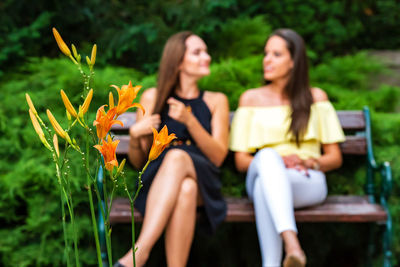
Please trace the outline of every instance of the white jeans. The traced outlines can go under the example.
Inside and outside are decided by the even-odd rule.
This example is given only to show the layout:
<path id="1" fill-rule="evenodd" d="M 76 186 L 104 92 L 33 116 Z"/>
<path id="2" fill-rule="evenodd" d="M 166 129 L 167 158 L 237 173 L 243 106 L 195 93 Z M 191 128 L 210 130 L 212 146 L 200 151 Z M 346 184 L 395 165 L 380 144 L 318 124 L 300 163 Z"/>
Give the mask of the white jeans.
<path id="1" fill-rule="evenodd" d="M 283 231 L 290 230 L 297 232 L 294 215 L 294 208 L 304 207 L 317 204 L 323 202 L 327 195 L 327 187 L 324 172 L 308 169 L 309 177 L 296 170 L 286 168 L 280 155 L 274 150 L 270 148 L 266 148 L 257 152 L 248 169 L 246 180 L 246 187 L 249 198 L 253 200 L 256 217 L 256 222 L 258 235 L 262 257 L 263 266 L 280 266 L 282 255 L 282 240 L 280 235 Z"/>

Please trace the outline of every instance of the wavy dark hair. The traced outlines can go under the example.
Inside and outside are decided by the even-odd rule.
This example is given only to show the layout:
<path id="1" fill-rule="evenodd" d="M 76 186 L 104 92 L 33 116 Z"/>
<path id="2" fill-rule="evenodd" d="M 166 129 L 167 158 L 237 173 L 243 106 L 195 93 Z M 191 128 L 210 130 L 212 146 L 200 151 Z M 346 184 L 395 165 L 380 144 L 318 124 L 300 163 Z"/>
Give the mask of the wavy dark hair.
<path id="1" fill-rule="evenodd" d="M 186 49 L 186 45 L 185 43 L 188 37 L 195 35 L 189 31 L 184 31 L 175 34 L 170 37 L 167 41 L 164 47 L 160 63 L 158 75 L 157 86 L 157 95 L 153 112 L 153 114 L 159 114 L 162 110 L 165 105 L 167 99 L 173 93 L 174 89 L 180 86 L 179 75 L 179 67 L 183 60 Z"/>
<path id="2" fill-rule="evenodd" d="M 291 123 L 287 133 L 291 132 L 298 147 L 300 143 L 303 138 L 307 128 L 311 110 L 311 106 L 313 102 L 313 98 L 311 93 L 309 81 L 308 62 L 304 40 L 298 33 L 290 29 L 278 29 L 271 34 L 268 39 L 274 36 L 278 36 L 286 41 L 287 48 L 289 51 L 294 64 L 293 64 L 288 81 L 284 89 L 284 93 L 289 98 L 291 109 Z"/>

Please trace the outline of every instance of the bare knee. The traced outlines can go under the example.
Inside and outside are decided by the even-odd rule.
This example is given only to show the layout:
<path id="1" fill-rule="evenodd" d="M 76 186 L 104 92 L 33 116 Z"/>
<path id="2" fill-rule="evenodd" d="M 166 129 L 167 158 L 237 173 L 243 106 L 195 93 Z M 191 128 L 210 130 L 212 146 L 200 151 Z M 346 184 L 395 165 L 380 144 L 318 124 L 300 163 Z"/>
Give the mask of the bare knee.
<path id="1" fill-rule="evenodd" d="M 181 184 L 178 201 L 179 201 L 181 205 L 184 204 L 192 205 L 197 203 L 198 186 L 196 181 L 192 178 L 185 178 L 182 182 Z"/>
<path id="2" fill-rule="evenodd" d="M 168 164 L 167 166 L 181 169 L 193 165 L 192 161 L 188 153 L 180 149 L 170 149 L 166 154 L 165 159 L 164 157 L 163 163 Z"/>

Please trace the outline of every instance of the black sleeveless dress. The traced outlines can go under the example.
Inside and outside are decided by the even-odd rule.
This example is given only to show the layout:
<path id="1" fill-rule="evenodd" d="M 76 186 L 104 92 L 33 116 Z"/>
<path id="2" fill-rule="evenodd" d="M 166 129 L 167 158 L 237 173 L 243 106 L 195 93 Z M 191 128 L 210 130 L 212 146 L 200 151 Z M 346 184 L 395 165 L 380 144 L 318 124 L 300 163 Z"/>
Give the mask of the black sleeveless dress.
<path id="1" fill-rule="evenodd" d="M 145 214 L 146 200 L 152 182 L 167 152 L 171 149 L 181 149 L 187 152 L 191 158 L 195 168 L 199 190 L 203 200 L 204 207 L 200 208 L 202 216 L 201 215 L 200 222 L 206 231 L 211 233 L 215 232 L 216 228 L 224 219 L 226 215 L 226 204 L 221 193 L 221 183 L 219 177 L 219 170 L 200 150 L 196 145 L 194 141 L 191 137 L 185 125 L 175 120 L 168 116 L 169 105 L 167 103 L 161 113 L 161 122 L 159 130 L 165 125 L 167 125 L 169 133 L 175 133 L 177 137 L 175 144 L 168 147 L 164 151 L 157 159 L 150 163 L 147 169 L 142 176 L 143 186 L 135 202 L 135 206 L 143 215 Z M 174 94 L 172 96 L 191 108 L 191 111 L 207 132 L 211 133 L 211 113 L 203 99 L 203 91 L 200 91 L 199 97 L 194 99 L 183 99 Z"/>

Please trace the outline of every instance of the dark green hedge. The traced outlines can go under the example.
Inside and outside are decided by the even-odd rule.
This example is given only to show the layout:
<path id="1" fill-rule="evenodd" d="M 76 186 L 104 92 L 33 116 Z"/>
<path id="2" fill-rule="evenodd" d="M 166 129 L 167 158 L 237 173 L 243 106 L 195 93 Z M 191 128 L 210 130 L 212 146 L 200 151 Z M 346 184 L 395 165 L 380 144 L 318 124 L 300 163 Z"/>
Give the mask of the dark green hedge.
<path id="1" fill-rule="evenodd" d="M 90 51 L 90 43 L 96 41 L 103 56 L 99 60 L 99 64 L 112 63 L 138 69 L 148 73 L 153 73 L 157 67 L 161 49 L 168 36 L 180 30 L 191 30 L 203 36 L 209 45 L 215 59 L 219 59 L 228 56 L 238 57 L 259 51 L 258 46 L 252 46 L 254 39 L 265 40 L 268 32 L 265 27 L 277 28 L 288 27 L 293 28 L 303 35 L 310 49 L 320 55 L 313 57 L 313 61 L 320 62 L 334 55 L 341 55 L 367 48 L 395 49 L 400 46 L 399 36 L 400 32 L 400 6 L 397 0 L 366 0 L 362 1 L 340 0 L 327 1 L 299 0 L 266 1 L 248 0 L 191 0 L 185 1 L 163 0 L 141 1 L 134 0 L 124 1 L 79 0 L 63 1 L 38 0 L 33 2 L 25 0 L 4 0 L 0 6 L 0 74 L 11 66 L 19 66 L 27 56 L 57 56 L 58 52 L 51 37 L 51 27 L 57 27 L 62 35 L 74 44 L 86 41 L 85 50 Z M 231 53 L 234 48 L 235 54 Z"/>
<path id="2" fill-rule="evenodd" d="M 8 73 L 0 82 L 2 97 L 0 108 L 0 174 L 0 260 L 4 266 L 63 266 L 63 248 L 58 189 L 51 160 L 40 143 L 29 120 L 24 95 L 28 91 L 43 119 L 45 109 L 50 108 L 58 119 L 66 115 L 58 91 L 63 88 L 74 101 L 78 101 L 81 87 L 79 75 L 71 63 L 63 59 L 32 58 L 16 72 Z M 398 229 L 400 214 L 399 181 L 400 165 L 400 115 L 393 112 L 399 109 L 399 87 L 373 83 L 374 77 L 385 69 L 380 63 L 371 59 L 366 52 L 330 60 L 313 68 L 311 72 L 312 84 L 326 90 L 337 109 L 360 109 L 366 104 L 372 109 L 373 134 L 376 154 L 379 161 L 388 160 L 392 163 L 394 178 L 394 192 L 390 203 L 394 222 L 394 258 L 400 258 L 399 234 Z M 320 266 L 320 262 L 342 263 L 335 255 L 354 254 L 350 259 L 354 266 L 361 265 L 366 245 L 364 238 L 356 241 L 354 237 L 367 233 L 367 229 L 362 226 L 318 225 L 300 225 L 301 238 L 309 257 L 310 266 Z M 254 224 L 238 225 L 224 225 L 215 238 L 207 238 L 198 232 L 191 258 L 199 266 L 210 266 L 210 259 L 201 257 L 205 247 L 209 247 L 214 259 L 224 260 L 228 258 L 241 266 L 251 266 L 251 262 L 259 262 Z M 199 83 L 204 90 L 224 91 L 229 97 L 231 109 L 236 109 L 239 95 L 246 89 L 261 85 L 261 54 L 237 59 L 232 58 L 212 64 L 212 74 Z M 72 158 L 71 163 L 71 176 L 77 210 L 81 257 L 85 266 L 96 265 L 96 260 L 90 222 L 86 190 L 79 160 Z M 96 70 L 94 87 L 95 94 L 91 108 L 92 112 L 106 101 L 110 84 L 122 85 L 131 79 L 134 84 L 142 84 L 147 88 L 155 85 L 155 75 L 147 76 L 133 69 L 107 67 Z M 364 160 L 356 157 L 346 159 L 343 168 L 339 171 L 328 174 L 330 193 L 362 193 L 365 175 Z M 228 160 L 222 171 L 223 191 L 226 195 L 241 196 L 245 194 L 243 175 L 238 174 Z M 129 227 L 119 226 L 114 228 L 115 256 L 120 256 L 129 245 L 123 232 L 129 231 Z M 162 252 L 155 250 L 151 266 L 160 266 L 158 261 L 162 256 Z M 218 240 L 230 247 L 221 252 Z M 134 178 L 136 173 L 129 168 L 128 177 Z M 323 245 L 316 245 L 314 240 L 325 240 Z M 377 231 L 377 248 L 381 239 Z M 243 241 L 252 243 L 243 248 Z M 344 245 L 340 248 L 334 245 L 338 242 Z M 375 261 L 379 262 L 379 253 Z"/>

